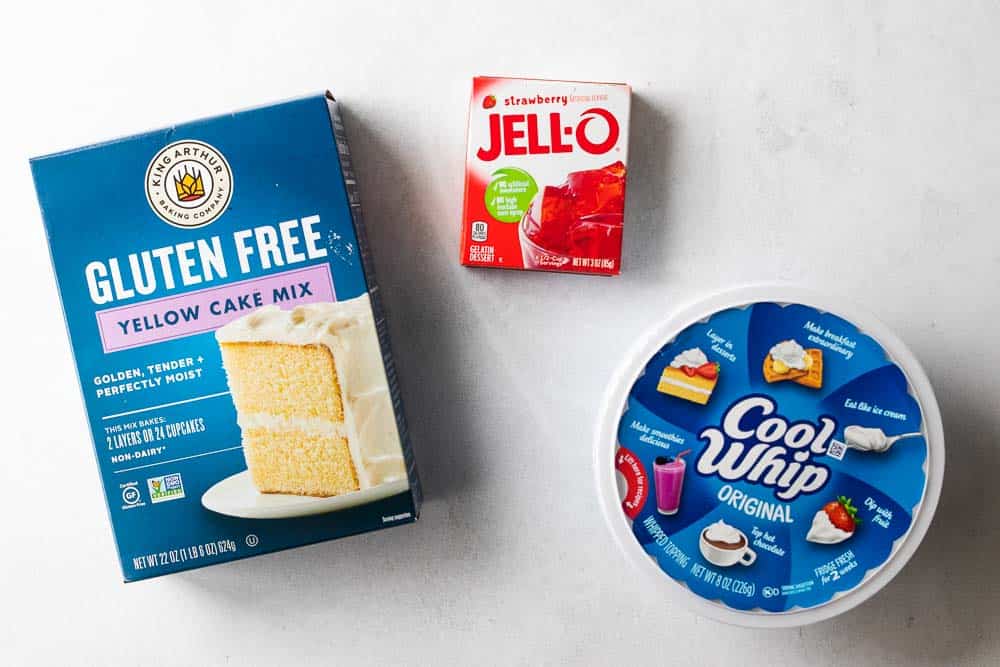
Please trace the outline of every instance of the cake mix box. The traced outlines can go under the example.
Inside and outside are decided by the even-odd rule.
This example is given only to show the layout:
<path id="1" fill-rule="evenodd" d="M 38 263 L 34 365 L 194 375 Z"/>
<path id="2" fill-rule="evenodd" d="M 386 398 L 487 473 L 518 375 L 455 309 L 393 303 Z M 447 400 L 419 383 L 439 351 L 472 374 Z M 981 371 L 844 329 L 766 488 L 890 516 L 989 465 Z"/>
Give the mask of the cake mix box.
<path id="1" fill-rule="evenodd" d="M 620 273 L 627 169 L 628 129 L 631 91 L 629 85 L 511 78 L 477 77 L 473 82 L 469 119 L 461 255 L 463 265 L 610 275 Z"/>
<path id="2" fill-rule="evenodd" d="M 335 99 L 326 93 L 34 159 L 31 164 L 124 578 L 131 581 L 414 521 L 417 517 L 420 495 L 379 293 L 372 269 L 347 142 Z"/>

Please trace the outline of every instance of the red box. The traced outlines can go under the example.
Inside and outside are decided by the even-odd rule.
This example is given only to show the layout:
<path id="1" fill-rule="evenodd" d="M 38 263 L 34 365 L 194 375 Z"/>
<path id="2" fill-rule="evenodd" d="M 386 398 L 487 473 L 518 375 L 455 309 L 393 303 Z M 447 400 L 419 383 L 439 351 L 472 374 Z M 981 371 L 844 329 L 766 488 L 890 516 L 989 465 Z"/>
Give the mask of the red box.
<path id="1" fill-rule="evenodd" d="M 625 84 L 486 77 L 475 77 L 470 104 L 461 254 L 461 264 L 471 266 L 611 275 L 620 273 L 627 165 L 628 131 L 631 89 Z"/>

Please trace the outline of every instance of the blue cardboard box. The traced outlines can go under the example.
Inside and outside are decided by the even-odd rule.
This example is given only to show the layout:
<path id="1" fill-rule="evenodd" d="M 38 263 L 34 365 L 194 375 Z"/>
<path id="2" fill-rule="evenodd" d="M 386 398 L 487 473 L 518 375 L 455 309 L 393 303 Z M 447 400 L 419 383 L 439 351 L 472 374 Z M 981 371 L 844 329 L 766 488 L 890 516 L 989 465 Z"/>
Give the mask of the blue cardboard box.
<path id="1" fill-rule="evenodd" d="M 387 328 L 366 239 L 348 147 L 336 100 L 327 93 L 180 125 L 114 141 L 33 159 L 31 165 L 90 426 L 92 439 L 125 581 L 132 581 L 414 521 L 419 513 L 420 491 L 390 349 Z"/>

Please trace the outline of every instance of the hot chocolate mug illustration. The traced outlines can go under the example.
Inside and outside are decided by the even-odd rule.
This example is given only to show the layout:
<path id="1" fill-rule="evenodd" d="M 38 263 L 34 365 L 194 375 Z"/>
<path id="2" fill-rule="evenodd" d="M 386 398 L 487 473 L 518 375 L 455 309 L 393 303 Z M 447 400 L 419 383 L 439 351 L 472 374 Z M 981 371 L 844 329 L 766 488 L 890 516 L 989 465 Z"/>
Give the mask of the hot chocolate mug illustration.
<path id="1" fill-rule="evenodd" d="M 702 556 L 709 562 L 720 567 L 729 567 L 738 563 L 745 566 L 751 565 L 755 562 L 757 555 L 749 546 L 747 536 L 741 531 L 719 520 L 702 530 L 699 542 L 699 546 Z"/>

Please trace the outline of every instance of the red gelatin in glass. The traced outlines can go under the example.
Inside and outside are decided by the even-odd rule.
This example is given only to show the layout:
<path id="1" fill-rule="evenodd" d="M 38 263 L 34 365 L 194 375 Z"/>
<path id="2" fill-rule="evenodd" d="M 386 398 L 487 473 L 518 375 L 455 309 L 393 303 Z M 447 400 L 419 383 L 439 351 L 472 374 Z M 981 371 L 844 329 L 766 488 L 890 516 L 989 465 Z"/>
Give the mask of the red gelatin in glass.
<path id="1" fill-rule="evenodd" d="M 569 173 L 564 184 L 557 186 L 546 186 L 522 221 L 524 232 L 528 239 L 546 252 L 566 257 L 616 260 L 620 257 L 624 203 L 624 187 L 625 165 L 620 161 L 602 168 Z"/>
<path id="2" fill-rule="evenodd" d="M 574 211 L 574 200 L 569 190 L 564 184 L 560 186 L 546 186 L 541 197 L 539 211 L 534 211 L 535 215 L 526 231 L 528 238 L 543 248 L 565 254 L 569 247 L 569 233 L 571 228 L 576 222 L 576 215 Z"/>
<path id="3" fill-rule="evenodd" d="M 586 220 L 582 220 L 570 231 L 568 255 L 576 257 L 599 258 L 617 258 L 620 252 L 622 240 L 622 217 L 618 215 L 594 216 Z"/>
<path id="4" fill-rule="evenodd" d="M 625 170 L 624 164 L 620 161 L 602 168 L 570 173 L 567 177 L 566 183 L 576 200 L 576 213 L 579 217 L 605 213 L 620 213 L 624 210 Z"/>

